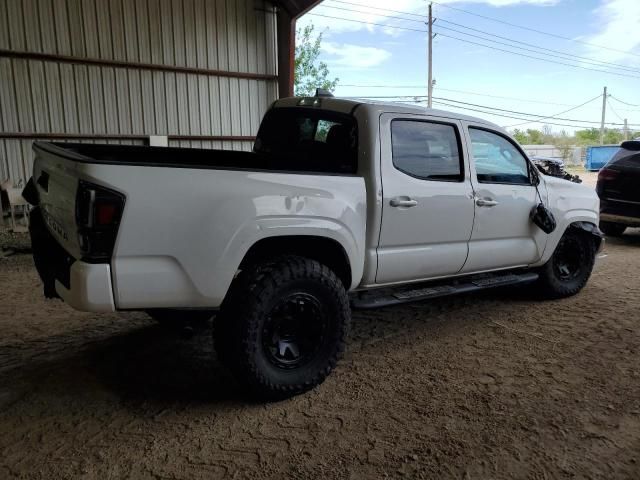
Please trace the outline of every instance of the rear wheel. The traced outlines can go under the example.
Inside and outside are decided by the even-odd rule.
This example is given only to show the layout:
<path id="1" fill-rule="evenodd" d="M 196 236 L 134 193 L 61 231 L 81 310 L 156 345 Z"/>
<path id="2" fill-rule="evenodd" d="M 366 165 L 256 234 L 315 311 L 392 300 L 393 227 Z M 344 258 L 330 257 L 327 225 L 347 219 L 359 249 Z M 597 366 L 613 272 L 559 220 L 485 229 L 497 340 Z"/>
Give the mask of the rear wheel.
<path id="1" fill-rule="evenodd" d="M 614 237 L 622 235 L 626 229 L 626 225 L 609 222 L 601 221 L 599 227 L 605 235 Z"/>
<path id="2" fill-rule="evenodd" d="M 540 270 L 540 278 L 538 283 L 545 297 L 550 298 L 562 298 L 574 295 L 582 289 L 590 277 L 595 260 L 596 246 L 590 235 L 580 230 L 569 228 L 562 237 L 551 258 Z"/>
<path id="3" fill-rule="evenodd" d="M 289 397 L 306 391 L 321 383 L 335 367 L 344 350 L 351 317 L 348 298 L 343 284 L 329 268 L 313 260 L 292 256 L 286 256 L 241 272 L 223 305 L 214 325 L 214 340 L 219 359 L 233 372 L 239 382 L 258 398 L 272 400 Z"/>

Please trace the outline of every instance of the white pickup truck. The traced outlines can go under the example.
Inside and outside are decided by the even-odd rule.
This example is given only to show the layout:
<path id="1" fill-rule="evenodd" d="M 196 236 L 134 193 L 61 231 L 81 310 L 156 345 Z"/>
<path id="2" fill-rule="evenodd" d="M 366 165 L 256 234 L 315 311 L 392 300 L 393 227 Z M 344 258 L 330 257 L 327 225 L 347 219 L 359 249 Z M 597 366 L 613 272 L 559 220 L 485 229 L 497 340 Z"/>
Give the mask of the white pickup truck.
<path id="1" fill-rule="evenodd" d="M 95 312 L 143 310 L 158 318 L 212 316 L 215 311 L 214 334 L 217 355 L 255 395 L 278 399 L 302 392 L 324 381 L 344 351 L 352 307 L 370 308 L 505 285 L 531 282 L 530 288 L 551 299 L 575 294 L 586 284 L 603 241 L 598 225 L 599 202 L 594 189 L 540 174 L 515 141 L 500 127 L 479 119 L 432 109 L 315 96 L 277 100 L 264 117 L 252 152 L 36 142 L 33 176 L 23 195 L 34 205 L 31 231 L 35 260 L 47 297 L 59 297 L 76 309 Z M 547 234 L 532 217 L 541 208 L 556 221 Z"/>

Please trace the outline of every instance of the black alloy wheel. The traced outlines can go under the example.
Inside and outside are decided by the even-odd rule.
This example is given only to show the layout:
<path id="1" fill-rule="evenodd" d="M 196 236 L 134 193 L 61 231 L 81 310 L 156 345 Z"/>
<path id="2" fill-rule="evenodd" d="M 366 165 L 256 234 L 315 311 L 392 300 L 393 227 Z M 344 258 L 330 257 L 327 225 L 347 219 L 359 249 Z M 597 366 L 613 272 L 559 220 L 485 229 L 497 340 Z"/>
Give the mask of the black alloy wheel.
<path id="1" fill-rule="evenodd" d="M 281 299 L 273 308 L 265 320 L 262 331 L 262 346 L 270 362 L 278 368 L 287 369 L 297 368 L 308 363 L 317 354 L 323 342 L 328 323 L 327 312 L 323 308 L 318 298 L 308 293 L 298 292 Z"/>
<path id="2" fill-rule="evenodd" d="M 561 240 L 553 257 L 553 266 L 555 273 L 560 280 L 565 281 L 569 281 L 577 277 L 581 273 L 581 268 L 585 261 L 585 250 L 582 246 L 578 238 L 571 236 L 564 236 Z"/>

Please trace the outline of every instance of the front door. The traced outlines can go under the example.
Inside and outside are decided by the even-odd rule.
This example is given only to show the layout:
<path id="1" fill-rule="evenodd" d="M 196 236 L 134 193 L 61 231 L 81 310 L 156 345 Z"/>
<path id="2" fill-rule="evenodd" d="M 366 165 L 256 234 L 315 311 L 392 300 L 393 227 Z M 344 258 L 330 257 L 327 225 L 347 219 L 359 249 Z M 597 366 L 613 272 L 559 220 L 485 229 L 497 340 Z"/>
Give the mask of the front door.
<path id="1" fill-rule="evenodd" d="M 469 244 L 469 255 L 462 272 L 472 272 L 502 268 L 525 266 L 535 262 L 541 257 L 546 243 L 546 235 L 530 219 L 530 213 L 539 200 L 534 183 L 531 165 L 519 148 L 504 134 L 481 127 L 469 126 L 467 131 L 470 140 L 472 153 L 471 176 L 475 194 L 475 217 L 472 235 Z"/>
<path id="2" fill-rule="evenodd" d="M 463 267 L 467 256 L 474 215 L 473 191 L 464 157 L 464 152 L 459 123 L 454 120 L 426 117 L 395 117 L 391 114 L 384 114 L 381 119 L 381 168 L 383 193 L 382 220 L 378 249 L 378 268 L 375 283 L 382 284 L 431 278 L 455 274 Z"/>

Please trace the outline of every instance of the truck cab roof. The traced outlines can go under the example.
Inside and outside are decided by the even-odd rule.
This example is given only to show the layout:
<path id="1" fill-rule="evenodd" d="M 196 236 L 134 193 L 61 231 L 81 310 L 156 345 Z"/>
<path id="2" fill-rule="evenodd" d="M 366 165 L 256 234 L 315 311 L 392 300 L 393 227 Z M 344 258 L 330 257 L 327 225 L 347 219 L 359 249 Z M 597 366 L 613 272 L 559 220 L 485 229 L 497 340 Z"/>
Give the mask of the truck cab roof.
<path id="1" fill-rule="evenodd" d="M 340 98 L 325 96 L 317 96 L 313 97 L 293 97 L 285 98 L 275 101 L 271 108 L 296 107 L 319 108 L 344 113 L 352 113 L 357 108 L 364 108 L 371 114 L 396 113 L 404 114 L 436 116 L 471 122 L 477 124 L 482 124 L 493 129 L 504 131 L 502 127 L 483 119 L 459 113 L 396 102 L 391 102 L 377 101 L 369 99 L 360 99 L 356 97 L 350 98 Z"/>

